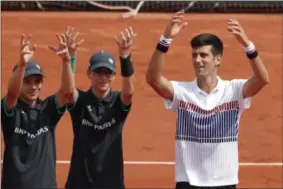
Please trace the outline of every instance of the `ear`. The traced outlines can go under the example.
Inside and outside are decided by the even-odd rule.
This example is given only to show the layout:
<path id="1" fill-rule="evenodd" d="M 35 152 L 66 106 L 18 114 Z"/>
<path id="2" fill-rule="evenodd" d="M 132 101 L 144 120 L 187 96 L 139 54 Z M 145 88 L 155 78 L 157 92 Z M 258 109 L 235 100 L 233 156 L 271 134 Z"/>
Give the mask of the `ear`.
<path id="1" fill-rule="evenodd" d="M 217 66 L 219 67 L 221 62 L 222 55 L 220 55 L 222 54 L 218 55 L 215 57 L 216 65 Z"/>
<path id="2" fill-rule="evenodd" d="M 44 78 L 43 75 L 40 79 L 40 82 L 43 83 L 44 82 Z"/>
<path id="3" fill-rule="evenodd" d="M 90 69 L 87 69 L 87 72 L 86 70 L 88 78 L 91 79 L 91 75 L 92 73 Z"/>
<path id="4" fill-rule="evenodd" d="M 115 80 L 115 75 L 113 75 L 110 80 L 111 80 L 111 82 Z"/>

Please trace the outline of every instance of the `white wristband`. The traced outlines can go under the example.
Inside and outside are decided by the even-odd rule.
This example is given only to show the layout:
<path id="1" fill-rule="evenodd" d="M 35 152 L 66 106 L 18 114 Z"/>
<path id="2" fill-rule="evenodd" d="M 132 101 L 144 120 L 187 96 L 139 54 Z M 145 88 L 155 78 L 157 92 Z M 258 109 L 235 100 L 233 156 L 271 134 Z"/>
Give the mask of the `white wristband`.
<path id="1" fill-rule="evenodd" d="M 249 46 L 245 48 L 244 49 L 245 54 L 246 53 L 250 53 L 256 50 L 256 49 L 253 43 L 251 41 L 249 45 Z"/>
<path id="2" fill-rule="evenodd" d="M 159 43 L 160 43 L 165 46 L 170 46 L 172 42 L 172 39 L 168 39 L 166 38 L 162 35 L 160 38 Z"/>

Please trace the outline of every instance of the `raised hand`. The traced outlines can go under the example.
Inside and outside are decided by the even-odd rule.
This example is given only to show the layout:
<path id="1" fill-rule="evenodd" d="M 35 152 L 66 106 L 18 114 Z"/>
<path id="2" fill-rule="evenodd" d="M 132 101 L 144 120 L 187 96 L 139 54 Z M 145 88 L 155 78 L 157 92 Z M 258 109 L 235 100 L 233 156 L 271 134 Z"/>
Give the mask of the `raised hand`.
<path id="1" fill-rule="evenodd" d="M 232 18 L 231 17 L 228 21 L 228 26 L 227 28 L 230 33 L 235 36 L 238 41 L 245 47 L 248 47 L 250 43 L 250 41 L 247 36 L 242 27 L 238 21 Z"/>
<path id="2" fill-rule="evenodd" d="M 137 35 L 133 30 L 132 27 L 129 27 L 129 29 L 127 28 L 123 30 L 125 31 L 121 31 L 119 36 L 118 37 L 114 36 L 115 41 L 118 46 L 120 55 L 122 57 L 127 57 L 131 52 L 131 50 L 133 43 L 134 40 Z"/>
<path id="3" fill-rule="evenodd" d="M 68 50 L 66 38 L 65 34 L 60 34 L 60 36 L 57 32 L 56 36 L 59 42 L 59 47 L 55 47 L 51 45 L 48 46 L 50 50 L 54 51 L 55 53 L 65 61 L 70 61 L 70 54 Z"/>
<path id="4" fill-rule="evenodd" d="M 168 39 L 172 39 L 173 38 L 182 30 L 188 25 L 188 22 L 184 22 L 183 18 L 184 18 L 185 11 L 183 10 L 180 11 L 174 14 L 170 22 L 167 26 L 165 30 L 163 35 Z"/>
<path id="5" fill-rule="evenodd" d="M 21 64 L 25 64 L 32 58 L 37 47 L 37 45 L 33 45 L 33 47 L 30 46 L 30 41 L 31 35 L 29 35 L 27 39 L 25 39 L 25 35 L 23 34 L 22 33 L 21 42 L 20 58 L 20 62 Z"/>
<path id="6" fill-rule="evenodd" d="M 78 48 L 84 41 L 84 39 L 82 39 L 78 41 L 76 41 L 77 37 L 79 36 L 79 32 L 74 33 L 74 28 L 73 28 L 69 26 L 68 25 L 67 31 L 65 33 L 67 44 L 68 49 L 70 54 L 70 56 L 75 56 Z"/>

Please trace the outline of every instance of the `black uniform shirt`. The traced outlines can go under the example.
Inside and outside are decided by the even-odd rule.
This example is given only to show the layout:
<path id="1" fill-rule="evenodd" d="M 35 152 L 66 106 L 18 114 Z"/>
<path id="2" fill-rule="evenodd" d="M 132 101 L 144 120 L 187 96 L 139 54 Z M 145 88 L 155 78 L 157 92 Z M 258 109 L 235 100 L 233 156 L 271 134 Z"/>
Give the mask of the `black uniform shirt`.
<path id="1" fill-rule="evenodd" d="M 97 99 L 91 90 L 84 92 L 79 90 L 79 96 L 74 106 L 69 110 L 72 118 L 74 135 L 73 151 L 72 156 L 70 170 L 66 186 L 66 188 L 124 188 L 124 179 L 122 143 L 122 129 L 130 109 L 131 105 L 126 106 L 122 104 L 120 96 L 121 93 L 116 91 L 112 91 L 102 100 Z"/>
<path id="2" fill-rule="evenodd" d="M 4 136 L 5 148 L 3 163 L 2 186 L 4 188 L 57 188 L 56 179 L 56 161 L 55 138 L 54 132 L 56 125 L 62 116 L 64 111 L 64 107 L 58 109 L 55 100 L 55 95 L 53 95 L 44 100 L 45 101 L 38 100 L 35 106 L 32 108 L 27 105 L 23 101 L 19 100 L 14 108 L 8 113 L 6 109 L 5 96 L 1 101 L 1 123 L 3 135 Z"/>

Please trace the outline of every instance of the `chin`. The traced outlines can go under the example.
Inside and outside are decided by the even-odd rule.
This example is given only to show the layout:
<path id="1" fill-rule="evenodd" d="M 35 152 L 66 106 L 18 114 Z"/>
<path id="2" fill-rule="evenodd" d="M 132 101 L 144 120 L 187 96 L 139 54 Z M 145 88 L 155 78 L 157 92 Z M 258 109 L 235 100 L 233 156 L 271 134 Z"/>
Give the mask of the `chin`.
<path id="1" fill-rule="evenodd" d="M 197 72 L 194 74 L 198 77 L 203 77 L 207 75 L 207 74 L 201 72 Z"/>
<path id="2" fill-rule="evenodd" d="M 34 102 L 35 101 L 38 99 L 39 95 L 22 95 L 21 98 L 26 101 L 30 102 Z"/>
<path id="3" fill-rule="evenodd" d="M 33 101 L 38 99 L 39 95 L 38 94 L 36 95 L 27 96 L 27 99 Z"/>
<path id="4" fill-rule="evenodd" d="M 200 77 L 204 77 L 209 75 L 209 73 L 204 71 L 201 71 L 197 70 L 196 72 L 195 70 L 195 74 L 198 78 L 198 75 Z"/>
<path id="5" fill-rule="evenodd" d="M 102 92 L 106 92 L 109 88 L 109 86 L 104 86 L 102 87 L 98 87 L 98 90 Z"/>

